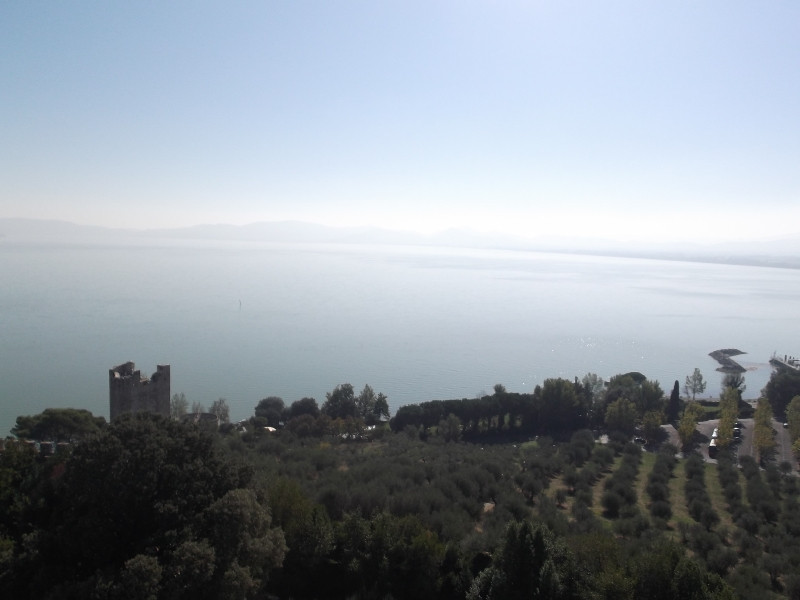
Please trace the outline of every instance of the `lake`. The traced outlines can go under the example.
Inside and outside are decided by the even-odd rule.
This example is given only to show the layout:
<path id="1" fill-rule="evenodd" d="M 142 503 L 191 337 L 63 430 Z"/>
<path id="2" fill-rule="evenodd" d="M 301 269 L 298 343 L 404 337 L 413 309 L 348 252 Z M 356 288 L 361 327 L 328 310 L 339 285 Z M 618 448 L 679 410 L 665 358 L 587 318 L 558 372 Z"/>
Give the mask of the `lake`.
<path id="1" fill-rule="evenodd" d="M 171 364 L 172 390 L 208 406 L 217 398 L 227 398 L 233 420 L 249 417 L 260 398 L 279 395 L 288 403 L 309 395 L 320 403 L 338 383 L 351 383 L 358 391 L 366 384 L 387 395 L 393 412 L 404 403 L 477 396 L 501 382 L 509 391 L 530 392 L 547 377 L 575 378 L 591 371 L 605 377 L 634 370 L 660 382 L 666 394 L 698 366 L 710 384 L 703 396 L 718 395 L 721 377 L 708 353 L 719 348 L 738 348 L 748 353 L 737 358 L 747 370 L 745 398 L 756 398 L 768 379 L 770 355 L 800 352 L 800 325 L 796 317 L 800 299 L 800 270 L 527 252 L 383 246 L 245 243 L 162 243 L 155 245 L 0 245 L 0 326 L 0 432 L 5 436 L 19 414 L 35 414 L 48 407 L 79 407 L 108 418 L 108 369 L 131 359 L 148 376 L 158 364 Z"/>

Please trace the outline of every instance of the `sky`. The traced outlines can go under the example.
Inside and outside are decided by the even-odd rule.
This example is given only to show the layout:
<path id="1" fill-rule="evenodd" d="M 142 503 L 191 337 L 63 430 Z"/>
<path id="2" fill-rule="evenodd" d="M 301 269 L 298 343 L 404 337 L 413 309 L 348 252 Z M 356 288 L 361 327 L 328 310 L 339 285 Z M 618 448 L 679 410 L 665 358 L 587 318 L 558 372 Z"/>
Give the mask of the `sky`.
<path id="1" fill-rule="evenodd" d="M 369 225 L 429 233 L 454 227 L 532 237 L 559 235 L 602 237 L 629 241 L 761 239 L 800 233 L 800 3 L 787 0 L 627 1 L 418 1 L 42 2 L 0 2 L 0 217 L 43 218 L 114 227 L 161 228 L 201 224 L 296 220 L 339 226 Z"/>

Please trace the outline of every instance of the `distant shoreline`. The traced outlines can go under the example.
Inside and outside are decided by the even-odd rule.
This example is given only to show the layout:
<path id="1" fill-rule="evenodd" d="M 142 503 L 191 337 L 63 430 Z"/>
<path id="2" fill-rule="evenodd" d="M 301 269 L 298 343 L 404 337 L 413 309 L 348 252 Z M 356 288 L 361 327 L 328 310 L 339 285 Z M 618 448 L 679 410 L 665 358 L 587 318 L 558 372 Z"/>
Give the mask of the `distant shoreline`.
<path id="1" fill-rule="evenodd" d="M 10 218 L 0 218 L 0 247 L 11 244 L 158 245 L 167 242 L 260 243 L 374 245 L 414 246 L 563 254 L 572 255 L 777 268 L 800 269 L 800 239 L 786 243 L 778 241 L 758 243 L 753 242 L 740 244 L 735 248 L 725 244 L 691 246 L 670 244 L 635 246 L 607 239 L 563 238 L 517 238 L 497 234 L 479 233 L 462 230 L 449 230 L 430 235 L 371 227 L 333 227 L 305 222 L 289 221 L 260 222 L 242 226 L 226 225 L 202 225 L 179 228 L 139 230 L 80 225 L 64 221 Z"/>

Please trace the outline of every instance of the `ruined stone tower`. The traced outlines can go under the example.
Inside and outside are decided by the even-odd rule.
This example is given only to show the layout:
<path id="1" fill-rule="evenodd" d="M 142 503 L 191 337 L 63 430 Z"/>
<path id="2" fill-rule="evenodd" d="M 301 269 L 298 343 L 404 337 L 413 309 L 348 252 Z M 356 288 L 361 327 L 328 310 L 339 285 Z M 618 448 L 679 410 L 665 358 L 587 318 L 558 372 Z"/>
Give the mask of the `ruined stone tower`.
<path id="1" fill-rule="evenodd" d="M 170 365 L 158 365 L 157 370 L 150 378 L 142 377 L 140 371 L 135 369 L 134 362 L 127 362 L 109 370 L 110 417 L 112 421 L 117 417 L 125 413 L 147 411 L 169 417 L 170 413 Z"/>

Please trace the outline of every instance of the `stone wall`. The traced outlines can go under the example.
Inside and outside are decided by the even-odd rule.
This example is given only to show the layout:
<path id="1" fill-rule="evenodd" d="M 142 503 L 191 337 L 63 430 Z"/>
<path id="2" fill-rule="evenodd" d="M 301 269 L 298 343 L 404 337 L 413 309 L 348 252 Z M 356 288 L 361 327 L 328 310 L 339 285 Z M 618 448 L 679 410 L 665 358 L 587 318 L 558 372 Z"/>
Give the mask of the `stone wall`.
<path id="1" fill-rule="evenodd" d="M 120 415 L 133 412 L 147 411 L 169 417 L 170 413 L 170 365 L 158 365 L 155 373 L 149 378 L 143 377 L 133 362 L 127 362 L 109 370 L 110 417 L 112 421 Z"/>

